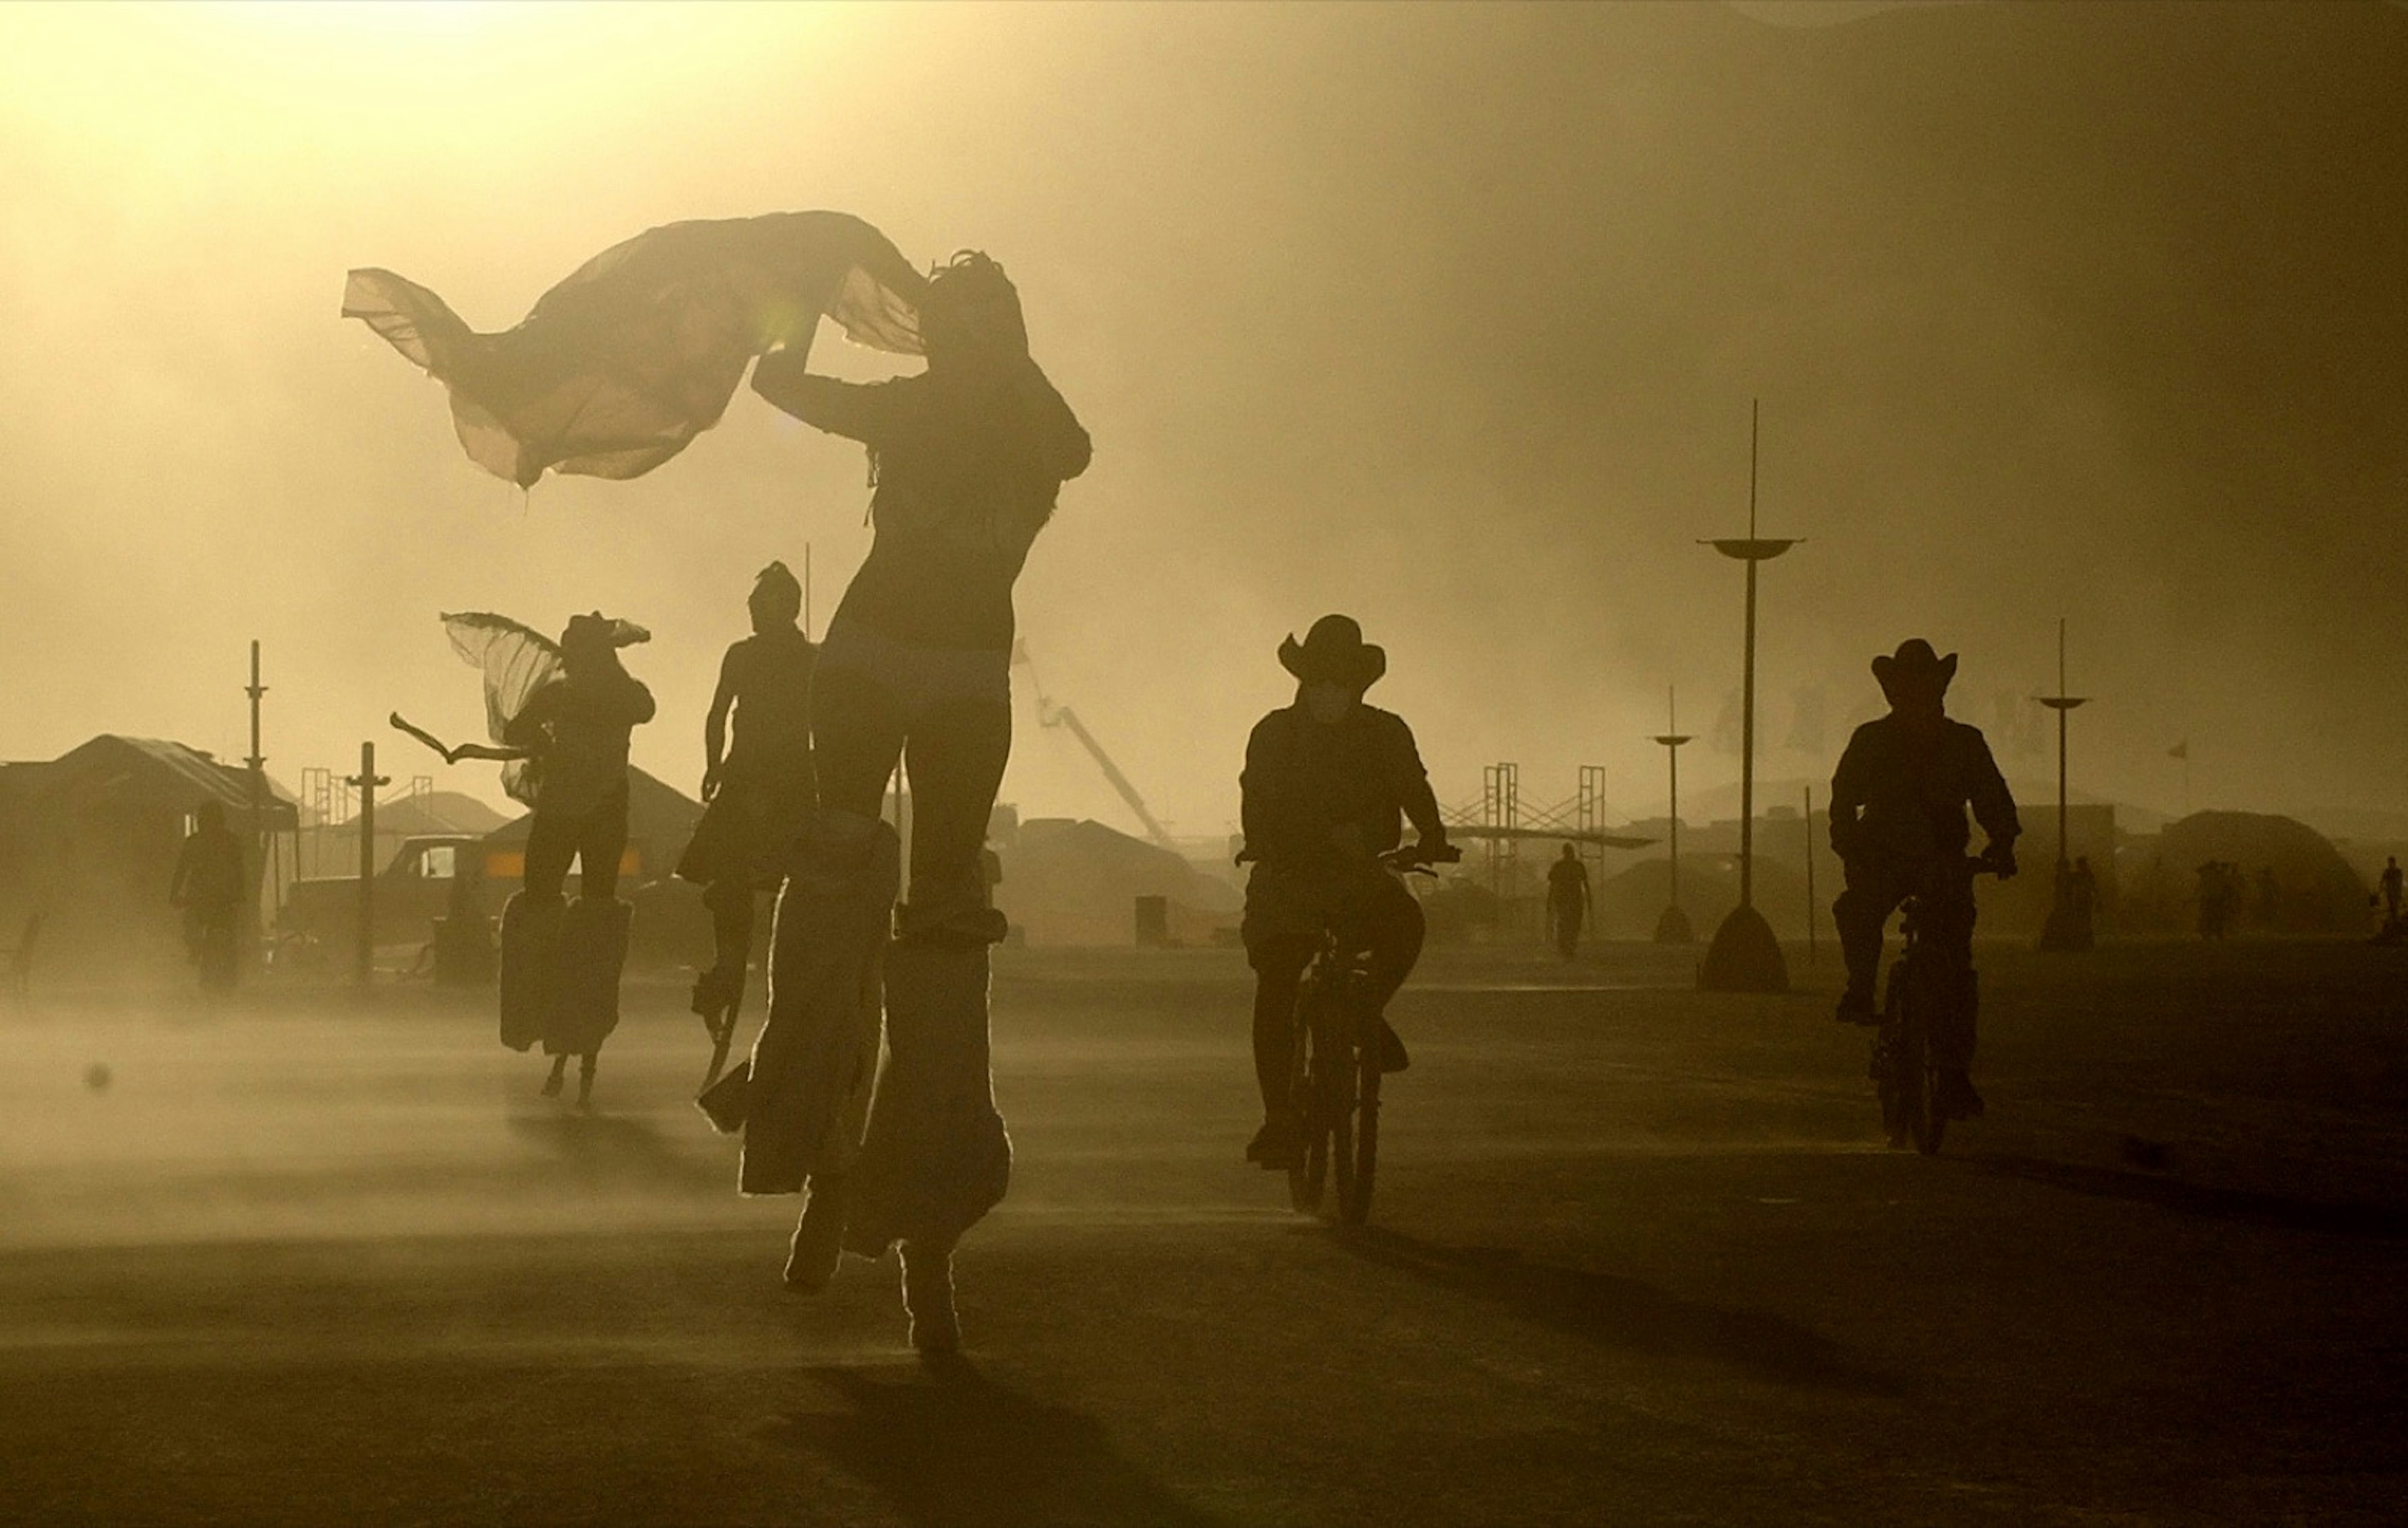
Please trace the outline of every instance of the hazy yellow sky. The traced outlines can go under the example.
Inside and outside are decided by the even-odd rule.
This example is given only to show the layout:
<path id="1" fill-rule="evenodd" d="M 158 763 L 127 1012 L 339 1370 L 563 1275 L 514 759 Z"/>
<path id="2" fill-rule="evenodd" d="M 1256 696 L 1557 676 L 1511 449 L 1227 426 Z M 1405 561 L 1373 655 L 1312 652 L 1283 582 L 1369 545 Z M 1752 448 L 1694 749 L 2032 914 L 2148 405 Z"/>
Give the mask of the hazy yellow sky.
<path id="1" fill-rule="evenodd" d="M 443 731 L 476 725 L 474 679 L 441 642 L 438 610 L 491 607 L 547 627 L 596 606 L 656 630 L 631 663 L 663 699 L 636 760 L 690 790 L 710 682 L 754 569 L 813 544 L 823 613 L 867 547 L 862 456 L 740 395 L 721 427 L 637 483 L 549 481 L 523 498 L 460 454 L 437 388 L 337 310 L 347 267 L 383 265 L 437 289 L 477 327 L 502 328 L 590 253 L 660 222 L 826 206 L 867 217 L 919 261 L 983 246 L 1021 281 L 1037 351 L 1097 441 L 1022 583 L 1022 626 L 1054 695 L 1075 705 L 1178 832 L 1222 831 L 1246 726 L 1287 695 L 1271 649 L 1329 608 L 1355 613 L 1393 659 L 1375 699 L 1415 722 L 1445 800 L 1476 796 L 1481 764 L 1517 759 L 1529 800 L 1569 796 L 1578 764 L 1603 763 L 1618 808 L 1655 811 L 1663 687 L 1710 736 L 1737 681 L 1737 571 L 1691 544 L 1743 519 L 1748 397 L 1765 398 L 1765 527 L 1812 540 L 1766 580 L 1766 773 L 1817 778 L 1873 695 L 1865 659 L 1915 630 L 1965 654 L 1957 709 L 2008 738 L 2018 771 L 2044 774 L 2023 699 L 2051 685 L 2055 617 L 2073 619 L 2087 778 L 2104 793 L 2171 806 L 2180 781 L 2163 750 L 2188 736 L 2200 801 L 2399 805 L 2408 723 L 2387 710 L 2400 567 L 2402 123 L 2385 88 L 2408 59 L 2396 7 L 1918 7 L 1800 28 L 1726 7 L 8 6 L 0 11 L 0 757 L 49 757 L 99 729 L 173 737 L 238 756 L 244 642 L 267 643 L 271 771 L 348 762 L 374 736 L 393 768 L 492 795 L 490 769 L 444 770 L 381 726 L 395 707 Z M 1073 744 L 1025 712 L 1007 800 L 1132 826 Z M 1727 786 L 1736 761 L 1706 745 L 1690 778 Z"/>

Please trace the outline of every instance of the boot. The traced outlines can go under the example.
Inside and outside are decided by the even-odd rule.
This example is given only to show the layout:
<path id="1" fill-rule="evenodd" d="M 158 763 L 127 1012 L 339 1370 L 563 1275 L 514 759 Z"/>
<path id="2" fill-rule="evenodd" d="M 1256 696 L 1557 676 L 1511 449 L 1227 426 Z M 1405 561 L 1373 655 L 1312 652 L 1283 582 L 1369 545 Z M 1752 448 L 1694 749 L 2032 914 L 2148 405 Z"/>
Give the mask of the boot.
<path id="1" fill-rule="evenodd" d="M 531 897 L 523 890 L 510 897 L 502 915 L 498 982 L 501 1040 L 508 1047 L 523 1052 L 546 1035 L 552 1026 L 552 1013 L 558 1002 L 558 951 L 565 904 L 559 897 Z"/>
<path id="2" fill-rule="evenodd" d="M 783 1271 L 783 1283 L 791 1290 L 804 1293 L 819 1293 L 831 1282 L 840 1259 L 848 1181 L 845 1177 L 815 1175 L 809 1180 L 807 1203 L 790 1243 L 790 1255 Z"/>
<path id="3" fill-rule="evenodd" d="M 951 1247 L 929 1243 L 906 1241 L 899 1246 L 902 1273 L 902 1290 L 912 1347 L 923 1354 L 939 1355 L 958 1352 L 961 1337 L 953 1293 Z"/>
<path id="4" fill-rule="evenodd" d="M 595 1053 L 586 1053 L 580 1059 L 579 1088 L 577 1105 L 580 1109 L 590 1108 L 598 1059 Z"/>
<path id="5" fill-rule="evenodd" d="M 547 1098 L 559 1096 L 564 1087 L 566 1066 L 568 1058 L 564 1054 L 552 1057 L 548 1077 L 540 1089 L 540 1095 Z"/>
<path id="6" fill-rule="evenodd" d="M 544 1038 L 547 1051 L 585 1057 L 595 1054 L 619 1022 L 619 983 L 626 954 L 632 907 L 623 901 L 580 896 L 568 903 L 562 915 L 558 948 L 559 999 Z"/>

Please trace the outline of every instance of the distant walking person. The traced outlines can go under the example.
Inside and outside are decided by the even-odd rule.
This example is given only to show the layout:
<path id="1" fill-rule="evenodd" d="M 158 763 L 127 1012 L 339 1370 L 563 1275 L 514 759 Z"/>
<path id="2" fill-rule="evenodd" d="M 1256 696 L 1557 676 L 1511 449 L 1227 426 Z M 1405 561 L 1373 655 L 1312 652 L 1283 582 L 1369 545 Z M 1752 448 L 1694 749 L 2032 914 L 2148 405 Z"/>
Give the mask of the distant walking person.
<path id="1" fill-rule="evenodd" d="M 617 646 L 642 634 L 598 613 L 571 618 L 558 644 L 562 673 L 534 692 L 504 728 L 504 741 L 534 760 L 534 814 L 524 852 L 523 888 L 505 908 L 502 933 L 501 1001 L 505 1041 L 520 1050 L 539 1040 L 552 1062 L 542 1093 L 557 1096 L 571 1055 L 580 1060 L 579 1104 L 590 1104 L 599 1049 L 618 1022 L 618 986 L 627 949 L 630 908 L 615 895 L 629 821 L 628 750 L 632 729 L 654 716 L 654 698 L 622 666 Z M 565 883 L 573 860 L 580 870 L 579 896 L 565 901 Z"/>
<path id="2" fill-rule="evenodd" d="M 960 1341 L 951 1277 L 953 1246 L 1006 1192 L 1011 1155 L 988 1074 L 988 950 L 1007 930 L 987 897 L 981 853 L 1011 742 L 1009 669 L 1015 630 L 1012 586 L 1065 483 L 1088 467 L 1090 438 L 1031 355 L 1018 293 L 998 264 L 968 251 L 931 277 L 918 315 L 926 369 L 894 381 L 860 385 L 808 372 L 810 330 L 756 364 L 752 388 L 785 413 L 868 447 L 875 540 L 825 632 L 811 685 L 813 747 L 821 803 L 781 901 L 771 971 L 771 1014 L 752 1060 L 741 1181 L 746 1192 L 810 1192 L 784 1276 L 798 1290 L 824 1287 L 844 1248 L 870 1258 L 899 1246 L 912 1343 L 924 1351 L 952 1350 Z M 881 823 L 882 799 L 899 763 L 909 774 L 913 825 L 908 894 L 896 915 L 894 830 Z M 888 1059 L 878 1064 L 882 995 Z"/>
<path id="3" fill-rule="evenodd" d="M 1845 888 L 1832 907 L 1846 967 L 1846 987 L 1836 1015 L 1843 1023 L 1879 1024 L 1875 992 L 1886 919 L 1908 896 L 1919 899 L 1924 938 L 1943 948 L 1969 972 L 1975 911 L 1969 878 L 1959 872 L 1970 842 L 1967 807 L 1989 838 L 1985 855 L 2003 879 L 2016 871 L 2012 847 L 2020 831 L 2014 802 L 1980 729 L 1946 717 L 1943 698 L 1958 664 L 1956 655 L 1940 657 L 1928 641 L 1913 638 L 1871 664 L 1891 712 L 1856 729 L 1839 762 L 1830 787 L 1830 840 L 1845 870 Z M 1984 1106 L 1969 1077 L 1975 1039 L 1971 1003 L 1966 1003 L 1962 1031 L 1933 1035 L 1934 1050 L 1942 1071 L 1941 1108 L 1951 1117 L 1977 1117 Z"/>
<path id="4" fill-rule="evenodd" d="M 170 904 L 182 911 L 184 936 L 190 959 L 198 966 L 201 987 L 210 991 L 230 991 L 236 984 L 238 915 L 245 890 L 245 865 L 239 838 L 226 826 L 223 806 L 215 800 L 202 802 L 194 812 L 194 830 L 183 841 L 169 889 Z"/>
<path id="5" fill-rule="evenodd" d="M 815 803 L 810 728 L 810 688 L 815 649 L 797 625 L 802 600 L 801 584 L 781 562 L 772 562 L 759 573 L 748 601 L 752 634 L 728 647 L 705 725 L 705 770 L 700 792 L 707 808 L 675 872 L 681 878 L 701 886 L 714 923 L 714 961 L 695 983 L 693 1004 L 723 1052 L 743 998 L 759 890 L 775 888 Z"/>
<path id="6" fill-rule="evenodd" d="M 1574 959 L 1583 927 L 1592 910 L 1590 883 L 1585 867 L 1580 862 L 1575 846 L 1568 842 L 1548 872 L 1547 909 L 1551 932 L 1559 954 L 1567 961 Z"/>
<path id="7" fill-rule="evenodd" d="M 2385 925 L 2386 929 L 2400 925 L 2403 893 L 2403 873 L 2396 857 L 2387 857 L 2386 865 L 2379 879 L 2380 893 L 2386 911 Z"/>

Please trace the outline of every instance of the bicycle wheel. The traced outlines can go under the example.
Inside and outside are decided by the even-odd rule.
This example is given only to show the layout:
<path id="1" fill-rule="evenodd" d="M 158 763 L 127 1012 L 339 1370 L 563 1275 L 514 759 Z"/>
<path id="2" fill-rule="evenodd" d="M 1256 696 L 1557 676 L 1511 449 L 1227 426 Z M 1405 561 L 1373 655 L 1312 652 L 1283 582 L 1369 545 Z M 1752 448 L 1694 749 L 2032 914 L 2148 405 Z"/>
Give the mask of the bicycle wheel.
<path id="1" fill-rule="evenodd" d="M 1916 1149 L 1927 1156 L 1938 1151 L 1946 1122 L 1939 1105 L 1939 1071 L 1934 1063 L 1930 1034 L 1939 998 L 1927 980 L 1910 980 L 1907 989 L 1898 1068 L 1904 1099 L 1906 1123 Z"/>
<path id="2" fill-rule="evenodd" d="M 1343 1224 L 1359 1225 L 1366 1221 L 1371 1200 L 1376 1165 L 1381 1075 L 1376 1052 L 1367 1045 L 1358 1052 L 1356 1074 L 1359 1079 L 1354 1131 L 1354 1144 L 1352 1184 L 1340 1196 L 1340 1218 Z"/>
<path id="3" fill-rule="evenodd" d="M 1356 1049 L 1350 1035 L 1340 1032 L 1353 1028 L 1352 1013 L 1332 1016 L 1343 1020 L 1330 1025 L 1333 1042 L 1324 1056 L 1323 1073 L 1325 1117 L 1335 1186 L 1334 1217 L 1341 1223 L 1350 1223 L 1356 1191 L 1357 1171 L 1354 1128 L 1356 1114 Z"/>
<path id="4" fill-rule="evenodd" d="M 1290 1077 L 1290 1109 L 1303 1138 L 1303 1148 L 1288 1171 L 1292 1205 L 1300 1214 L 1314 1214 L 1320 1209 L 1326 1175 L 1328 1133 L 1322 1099 L 1325 1090 L 1320 1078 L 1325 1024 L 1320 1018 L 1319 990 L 1309 984 L 1297 1002 Z"/>
<path id="5" fill-rule="evenodd" d="M 1904 1148 L 1910 1138 L 1906 1085 L 1900 1064 L 1906 1002 L 1901 971 L 1893 970 L 1888 983 L 1882 1022 L 1872 1041 L 1870 1068 L 1888 1146 L 1893 1149 Z"/>

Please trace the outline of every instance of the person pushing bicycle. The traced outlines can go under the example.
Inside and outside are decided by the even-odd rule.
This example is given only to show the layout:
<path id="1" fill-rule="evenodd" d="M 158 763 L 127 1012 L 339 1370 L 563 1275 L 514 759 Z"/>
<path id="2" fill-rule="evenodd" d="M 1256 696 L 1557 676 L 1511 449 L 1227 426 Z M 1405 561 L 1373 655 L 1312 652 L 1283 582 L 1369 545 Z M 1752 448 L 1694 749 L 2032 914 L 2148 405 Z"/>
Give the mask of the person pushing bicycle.
<path id="1" fill-rule="evenodd" d="M 1252 1037 L 1266 1120 L 1247 1150 L 1248 1160 L 1272 1170 L 1289 1168 L 1302 1143 L 1287 1095 L 1293 1017 L 1299 980 L 1331 928 L 1340 927 L 1369 951 L 1369 1002 L 1383 1072 L 1402 1071 L 1410 1060 L 1383 1012 L 1417 960 L 1426 932 L 1420 906 L 1381 857 L 1430 862 L 1450 858 L 1444 828 L 1411 729 L 1399 715 L 1363 704 L 1362 696 L 1386 670 L 1384 649 L 1364 641 L 1358 623 L 1335 613 L 1317 620 L 1300 644 L 1291 634 L 1277 650 L 1280 662 L 1299 682 L 1295 703 L 1268 714 L 1252 729 L 1240 781 L 1245 847 L 1240 859 L 1253 861 L 1240 932 L 1257 978 Z M 1407 818 L 1419 837 L 1409 856 L 1397 856 Z"/>
<path id="2" fill-rule="evenodd" d="M 2021 830 L 2014 800 L 1980 729 L 1946 717 L 1943 696 L 1957 668 L 1957 654 L 1941 656 L 1919 637 L 1870 663 L 1891 710 L 1855 730 L 1837 766 L 1830 788 L 1830 843 L 1845 867 L 1845 887 L 1833 905 L 1848 981 L 1836 1016 L 1841 1022 L 1870 1026 L 1881 1022 L 1874 998 L 1885 930 L 1890 915 L 1910 896 L 1919 901 L 1922 936 L 1946 950 L 1953 963 L 1969 972 L 1975 911 L 1966 857 L 1968 805 L 1989 840 L 1981 860 L 2004 879 L 2014 874 L 2014 843 Z M 1944 1116 L 1975 1118 L 1984 1104 L 1967 1074 L 1973 1050 L 1973 1015 L 1970 1000 L 1954 1032 L 1937 1037 Z"/>

